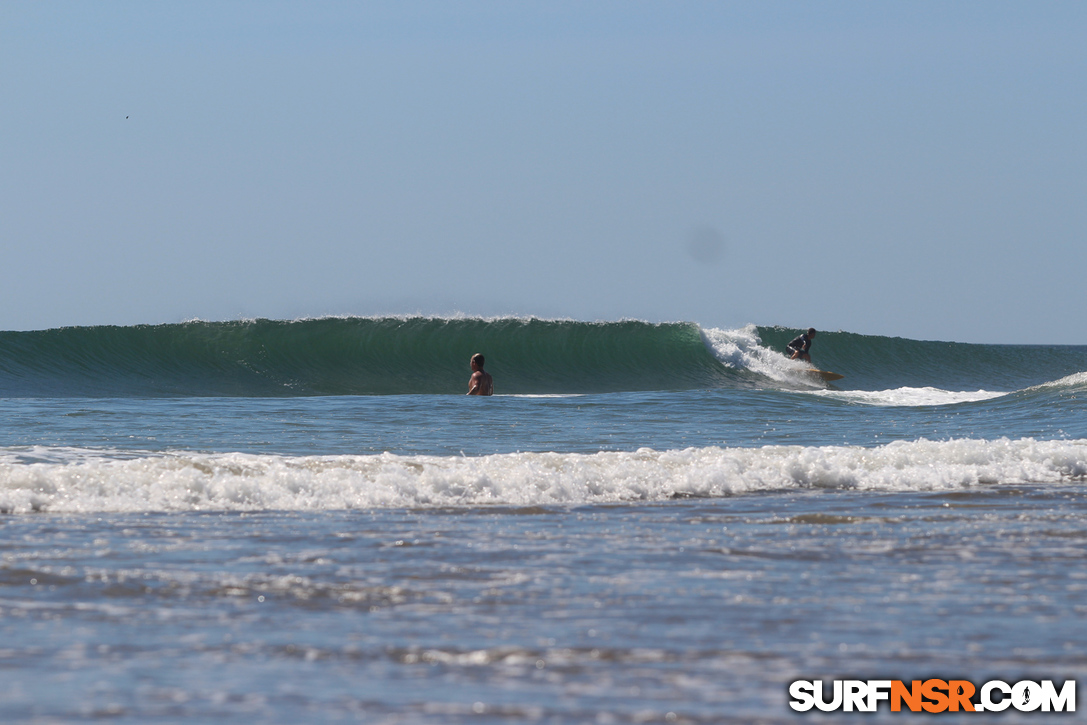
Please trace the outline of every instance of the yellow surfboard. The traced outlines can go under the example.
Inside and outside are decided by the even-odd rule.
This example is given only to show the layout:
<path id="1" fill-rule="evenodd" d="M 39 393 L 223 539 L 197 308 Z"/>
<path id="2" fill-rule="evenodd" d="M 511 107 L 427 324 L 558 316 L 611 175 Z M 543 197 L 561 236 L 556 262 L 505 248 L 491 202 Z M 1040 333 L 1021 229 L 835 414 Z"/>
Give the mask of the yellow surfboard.
<path id="1" fill-rule="evenodd" d="M 811 369 L 811 373 L 825 381 L 833 381 L 841 379 L 845 376 L 832 372 L 815 369 Z"/>

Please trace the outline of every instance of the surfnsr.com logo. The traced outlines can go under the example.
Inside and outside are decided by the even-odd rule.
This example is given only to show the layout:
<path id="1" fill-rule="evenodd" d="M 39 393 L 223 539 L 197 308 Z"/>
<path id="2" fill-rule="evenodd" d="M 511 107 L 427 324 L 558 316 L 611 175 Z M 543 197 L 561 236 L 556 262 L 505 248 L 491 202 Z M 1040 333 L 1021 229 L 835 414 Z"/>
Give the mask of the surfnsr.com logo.
<path id="1" fill-rule="evenodd" d="M 829 698 L 825 698 L 822 680 L 800 680 L 792 682 L 789 687 L 790 707 L 798 712 L 807 712 L 814 707 L 821 711 L 875 712 L 881 702 L 886 701 L 893 713 L 902 711 L 938 713 L 947 712 L 1001 712 L 1011 707 L 1021 712 L 1074 712 L 1076 708 L 1076 680 L 1066 680 L 1058 690 L 1052 680 L 1020 681 L 1012 685 L 999 680 L 988 681 L 979 688 L 967 680 L 951 680 L 930 679 L 910 681 L 909 685 L 900 680 L 834 680 Z"/>

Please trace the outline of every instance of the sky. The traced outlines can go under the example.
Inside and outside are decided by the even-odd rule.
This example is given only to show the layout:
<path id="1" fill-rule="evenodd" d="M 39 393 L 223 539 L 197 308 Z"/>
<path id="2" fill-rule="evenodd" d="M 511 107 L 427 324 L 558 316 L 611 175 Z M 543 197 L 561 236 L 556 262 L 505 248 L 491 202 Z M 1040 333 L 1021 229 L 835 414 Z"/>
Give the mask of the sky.
<path id="1" fill-rule="evenodd" d="M 753 323 L 960 342 L 1087 344 L 1087 2 L 564 2 L 31 2 L 8 0 L 0 5 L 0 330 L 333 315 L 427 314 L 689 321 L 723 329 Z"/>

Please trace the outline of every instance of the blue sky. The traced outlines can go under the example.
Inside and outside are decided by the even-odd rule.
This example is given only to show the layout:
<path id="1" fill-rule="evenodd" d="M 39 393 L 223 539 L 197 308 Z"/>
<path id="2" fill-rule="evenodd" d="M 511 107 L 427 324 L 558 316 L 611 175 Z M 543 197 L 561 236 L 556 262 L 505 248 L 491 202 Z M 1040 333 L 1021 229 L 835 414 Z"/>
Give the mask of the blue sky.
<path id="1" fill-rule="evenodd" d="M 1087 269 L 1087 5 L 1082 3 L 922 2 L 714 2 L 8 3 L 0 4 L 0 237 L 4 252 L 0 329 L 336 314 L 431 313 L 694 321 L 719 328 L 755 323 L 967 342 L 1087 343 L 1085 276 Z"/>

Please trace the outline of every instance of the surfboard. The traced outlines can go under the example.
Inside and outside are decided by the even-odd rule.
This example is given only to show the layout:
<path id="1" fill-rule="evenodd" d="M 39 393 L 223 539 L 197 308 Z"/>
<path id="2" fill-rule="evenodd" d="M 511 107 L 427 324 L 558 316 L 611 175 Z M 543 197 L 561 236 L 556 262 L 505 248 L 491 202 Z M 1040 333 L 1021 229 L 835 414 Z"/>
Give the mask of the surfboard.
<path id="1" fill-rule="evenodd" d="M 813 369 L 810 372 L 825 381 L 833 381 L 841 379 L 845 376 L 832 372 Z"/>

